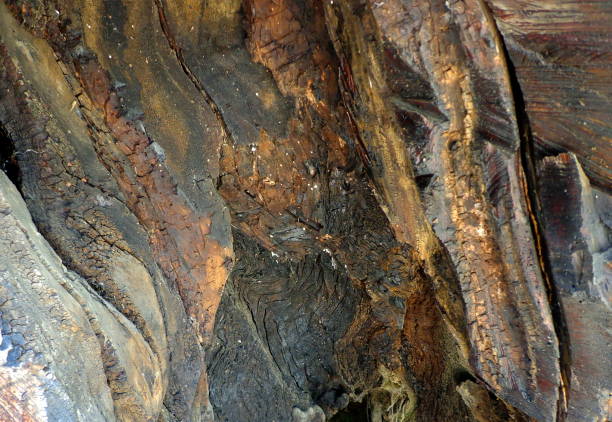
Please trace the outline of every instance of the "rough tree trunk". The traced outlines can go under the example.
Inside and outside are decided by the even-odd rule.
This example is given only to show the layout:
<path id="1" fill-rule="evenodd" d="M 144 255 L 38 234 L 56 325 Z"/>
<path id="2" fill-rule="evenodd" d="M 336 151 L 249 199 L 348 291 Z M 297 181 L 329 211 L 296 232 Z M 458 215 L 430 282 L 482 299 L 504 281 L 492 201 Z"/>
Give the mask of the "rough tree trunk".
<path id="1" fill-rule="evenodd" d="M 598 0 L 2 0 L 0 8 L 0 421 L 507 421 L 607 421 L 612 407 L 611 309 L 612 1 Z"/>

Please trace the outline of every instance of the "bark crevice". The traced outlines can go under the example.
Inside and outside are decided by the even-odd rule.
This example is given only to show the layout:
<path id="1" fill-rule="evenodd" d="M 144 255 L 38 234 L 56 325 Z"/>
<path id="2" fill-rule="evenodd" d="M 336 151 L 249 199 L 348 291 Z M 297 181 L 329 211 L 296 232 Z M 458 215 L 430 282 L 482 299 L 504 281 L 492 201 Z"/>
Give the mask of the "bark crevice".
<path id="1" fill-rule="evenodd" d="M 559 350 L 559 364 L 561 378 L 559 388 L 559 397 L 557 407 L 557 421 L 562 422 L 566 420 L 571 376 L 571 345 L 565 317 L 553 279 L 548 250 L 542 229 L 542 209 L 540 203 L 538 191 L 534 145 L 529 119 L 525 111 L 525 101 L 517 75 L 503 38 L 496 25 L 495 26 L 505 59 L 511 87 L 520 138 L 519 150 L 522 168 L 525 174 L 523 179 L 525 196 L 528 209 L 531 231 L 533 235 L 538 256 L 540 268 L 544 278 L 548 301 L 553 319 Z M 488 7 L 483 2 L 483 6 L 490 15 Z"/>

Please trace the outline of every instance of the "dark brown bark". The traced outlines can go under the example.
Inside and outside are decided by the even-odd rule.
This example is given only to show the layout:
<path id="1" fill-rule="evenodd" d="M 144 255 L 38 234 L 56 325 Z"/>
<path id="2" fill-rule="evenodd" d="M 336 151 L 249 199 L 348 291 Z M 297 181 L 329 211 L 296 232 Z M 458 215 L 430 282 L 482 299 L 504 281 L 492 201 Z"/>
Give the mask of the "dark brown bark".
<path id="1" fill-rule="evenodd" d="M 0 420 L 98 421 L 361 421 L 603 421 L 610 417 L 610 250 L 611 135 L 612 10 L 608 1 L 416 0 L 237 0 L 213 1 L 6 0 L 0 4 L 0 244 L 7 254 L 0 258 Z"/>

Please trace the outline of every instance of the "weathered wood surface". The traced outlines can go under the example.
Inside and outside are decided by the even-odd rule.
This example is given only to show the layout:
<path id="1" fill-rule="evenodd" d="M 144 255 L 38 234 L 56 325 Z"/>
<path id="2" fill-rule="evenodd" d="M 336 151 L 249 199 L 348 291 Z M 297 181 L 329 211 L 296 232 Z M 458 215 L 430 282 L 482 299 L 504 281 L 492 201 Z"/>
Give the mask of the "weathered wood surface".
<path id="1" fill-rule="evenodd" d="M 493 15 L 505 42 L 524 101 L 524 110 L 529 120 L 535 148 L 546 155 L 567 151 L 573 152 L 594 185 L 609 188 L 612 172 L 612 130 L 609 120 L 609 111 L 612 104 L 612 86 L 609 82 L 612 62 L 610 18 L 612 11 L 612 4 L 605 0 L 571 0 L 559 2 L 552 0 L 527 1 L 523 0 L 485 0 Z"/>
<path id="2" fill-rule="evenodd" d="M 610 315 L 610 210 L 612 9 L 608 1 L 412 0 L 241 0 L 211 1 L 6 0 L 0 4 L 0 164 L 10 178 L 0 178 L 0 241 L 7 253 L 0 258 L 0 385 L 0 420 L 273 421 L 371 420 L 376 421 L 500 420 L 606 421 L 612 406 Z"/>
<path id="3" fill-rule="evenodd" d="M 612 251 L 609 246 L 609 219 L 602 221 L 597 217 L 597 205 L 603 206 L 609 217 L 610 207 L 610 197 L 593 190 L 576 157 L 571 152 L 543 158 L 538 164 L 537 169 L 543 209 L 549 210 L 543 217 L 543 232 L 548 249 L 550 266 L 556 285 L 560 309 L 565 317 L 570 353 L 568 389 L 568 420 L 596 420 L 603 415 L 609 416 L 610 408 L 609 380 L 612 373 L 612 355 L 606 352 L 597 359 L 591 359 L 612 343 L 609 329 L 612 325 L 609 305 L 611 297 L 610 284 L 612 274 L 610 264 Z"/>

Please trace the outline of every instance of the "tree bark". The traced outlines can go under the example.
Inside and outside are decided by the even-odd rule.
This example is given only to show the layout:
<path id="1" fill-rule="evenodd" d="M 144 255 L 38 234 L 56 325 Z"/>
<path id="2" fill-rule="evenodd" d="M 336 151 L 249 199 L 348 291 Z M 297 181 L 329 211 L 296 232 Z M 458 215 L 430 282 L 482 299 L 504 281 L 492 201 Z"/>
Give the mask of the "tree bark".
<path id="1" fill-rule="evenodd" d="M 15 421 L 529 421 L 607 421 L 612 409 L 611 311 L 612 13 L 611 1 L 507 0 L 193 0 L 5 0 L 0 3 L 0 291 L 0 420 Z"/>

